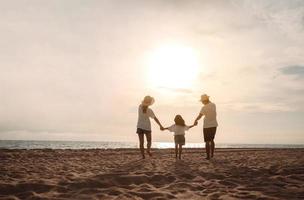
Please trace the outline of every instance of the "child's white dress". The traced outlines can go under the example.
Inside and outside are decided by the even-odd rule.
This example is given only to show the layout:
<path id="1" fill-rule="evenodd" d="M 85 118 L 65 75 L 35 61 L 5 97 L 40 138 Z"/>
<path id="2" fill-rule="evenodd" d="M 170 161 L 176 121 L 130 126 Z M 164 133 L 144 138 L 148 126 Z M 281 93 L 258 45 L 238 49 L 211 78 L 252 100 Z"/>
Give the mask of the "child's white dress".
<path id="1" fill-rule="evenodd" d="M 167 128 L 170 132 L 174 132 L 174 138 L 175 144 L 185 145 L 185 131 L 189 130 L 189 126 L 182 126 L 174 124 L 175 125 L 173 125 Z"/>

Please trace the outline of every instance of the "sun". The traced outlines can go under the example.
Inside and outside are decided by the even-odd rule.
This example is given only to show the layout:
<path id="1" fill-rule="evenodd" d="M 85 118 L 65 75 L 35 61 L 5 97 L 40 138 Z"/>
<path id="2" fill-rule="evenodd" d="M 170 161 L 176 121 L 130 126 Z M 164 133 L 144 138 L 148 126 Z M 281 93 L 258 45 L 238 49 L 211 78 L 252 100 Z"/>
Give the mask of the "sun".
<path id="1" fill-rule="evenodd" d="M 147 63 L 148 69 L 148 78 L 149 84 L 155 87 L 176 88 L 188 88 L 192 86 L 199 72 L 199 67 L 198 56 L 196 52 L 190 47 L 179 45 L 172 44 L 168 45 L 165 45 L 155 49 L 148 55 Z"/>

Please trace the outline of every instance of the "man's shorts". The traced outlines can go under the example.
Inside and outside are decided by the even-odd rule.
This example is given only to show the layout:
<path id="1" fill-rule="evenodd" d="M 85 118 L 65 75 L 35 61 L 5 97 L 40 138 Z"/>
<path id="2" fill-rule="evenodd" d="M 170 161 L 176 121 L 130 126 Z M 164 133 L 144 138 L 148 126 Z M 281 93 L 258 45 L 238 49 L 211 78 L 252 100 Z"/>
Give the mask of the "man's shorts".
<path id="1" fill-rule="evenodd" d="M 215 136 L 217 127 L 212 127 L 210 128 L 204 128 L 203 131 L 204 137 L 204 141 L 207 142 L 213 141 Z"/>

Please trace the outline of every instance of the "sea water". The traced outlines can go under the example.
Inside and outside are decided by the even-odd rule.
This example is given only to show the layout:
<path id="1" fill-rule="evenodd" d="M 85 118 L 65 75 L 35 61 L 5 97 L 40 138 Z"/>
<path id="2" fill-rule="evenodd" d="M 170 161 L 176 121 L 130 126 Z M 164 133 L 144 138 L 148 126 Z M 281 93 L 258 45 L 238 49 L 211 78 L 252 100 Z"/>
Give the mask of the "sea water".
<path id="1" fill-rule="evenodd" d="M 98 141 L 94 142 L 90 141 L 45 141 L 23 140 L 0 140 L 0 148 L 3 149 L 46 149 L 44 148 L 53 149 L 106 149 L 129 148 L 138 148 L 138 142 L 118 142 Z M 292 144 L 231 144 L 217 143 L 215 148 L 304 148 L 304 144 L 296 144 L 298 145 Z M 170 142 L 152 142 L 152 148 L 174 148 L 174 143 Z M 186 143 L 185 148 L 200 148 L 204 147 L 204 143 Z"/>

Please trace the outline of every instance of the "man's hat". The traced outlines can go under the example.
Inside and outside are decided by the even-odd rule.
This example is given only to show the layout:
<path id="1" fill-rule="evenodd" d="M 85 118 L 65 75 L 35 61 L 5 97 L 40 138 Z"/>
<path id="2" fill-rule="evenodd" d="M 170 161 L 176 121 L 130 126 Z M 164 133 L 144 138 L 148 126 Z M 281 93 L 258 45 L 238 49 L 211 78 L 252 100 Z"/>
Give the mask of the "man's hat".
<path id="1" fill-rule="evenodd" d="M 209 100 L 209 96 L 207 94 L 203 94 L 202 96 L 201 94 L 201 99 L 199 101 L 203 102 L 204 101 L 208 101 Z"/>

